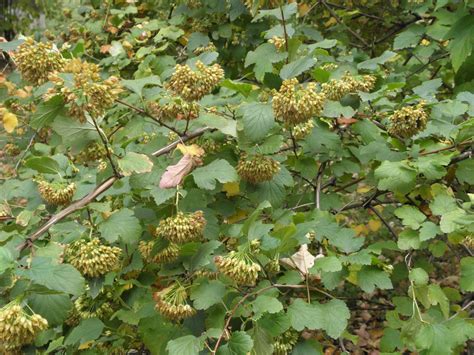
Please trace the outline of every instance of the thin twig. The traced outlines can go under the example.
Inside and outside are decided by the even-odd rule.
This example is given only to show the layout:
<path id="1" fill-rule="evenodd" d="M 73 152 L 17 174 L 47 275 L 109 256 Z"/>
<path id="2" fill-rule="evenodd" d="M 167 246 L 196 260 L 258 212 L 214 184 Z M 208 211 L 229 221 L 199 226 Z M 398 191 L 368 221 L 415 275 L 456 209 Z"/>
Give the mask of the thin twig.
<path id="1" fill-rule="evenodd" d="M 15 165 L 14 170 L 15 174 L 21 162 L 29 150 L 37 134 L 37 132 L 36 130 L 30 139 L 28 144 L 26 148 L 23 152 L 22 154 Z"/>
<path id="2" fill-rule="evenodd" d="M 281 16 L 281 20 L 284 33 L 285 43 L 285 48 L 287 55 L 286 60 L 286 64 L 290 63 L 289 62 L 289 48 L 288 39 L 288 35 L 286 27 L 286 23 L 284 15 L 284 13 L 282 5 L 279 6 Z"/>
<path id="3" fill-rule="evenodd" d="M 98 124 L 95 118 L 91 117 L 92 120 L 95 128 L 105 148 L 107 157 L 110 163 L 115 176 L 120 177 L 121 175 L 114 162 L 112 158 L 111 154 L 106 135 L 105 134 L 101 129 Z"/>
<path id="4" fill-rule="evenodd" d="M 398 240 L 398 237 L 395 231 L 392 227 L 374 207 L 375 206 L 369 205 L 368 207 L 381 221 L 387 228 L 396 241 Z"/>

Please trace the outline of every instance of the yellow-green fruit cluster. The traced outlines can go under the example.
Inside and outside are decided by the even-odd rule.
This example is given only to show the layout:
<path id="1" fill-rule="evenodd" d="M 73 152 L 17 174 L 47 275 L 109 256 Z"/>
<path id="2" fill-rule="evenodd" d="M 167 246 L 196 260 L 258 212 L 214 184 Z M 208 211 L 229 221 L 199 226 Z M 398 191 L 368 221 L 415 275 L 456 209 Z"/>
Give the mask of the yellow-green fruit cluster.
<path id="1" fill-rule="evenodd" d="M 48 324 L 47 320 L 38 314 L 28 315 L 20 305 L 16 303 L 11 303 L 0 309 L 0 353 L 5 354 L 10 354 L 18 350 L 23 346 L 33 342 L 38 333 L 48 328 Z"/>
<path id="2" fill-rule="evenodd" d="M 83 319 L 96 318 L 103 319 L 101 320 L 109 319 L 114 312 L 116 308 L 113 302 L 113 296 L 111 292 L 101 291 L 97 297 L 93 298 L 87 295 L 83 295 L 77 298 L 74 302 L 74 306 L 67 319 L 66 323 L 71 326 L 76 325 Z"/>
<path id="3" fill-rule="evenodd" d="M 85 276 L 96 277 L 106 274 L 119 268 L 122 251 L 120 248 L 103 245 L 98 238 L 95 238 L 90 241 L 80 240 L 73 243 L 68 246 L 65 251 L 65 261 L 71 264 Z"/>
<path id="4" fill-rule="evenodd" d="M 202 238 L 204 229 L 206 225 L 206 221 L 204 217 L 204 213 L 201 211 L 197 211 L 193 213 L 187 213 L 179 212 L 174 216 L 169 217 L 161 221 L 156 229 L 156 236 L 162 237 L 173 243 L 181 244 L 187 242 L 201 240 Z"/>
<path id="5" fill-rule="evenodd" d="M 240 159 L 237 166 L 237 171 L 239 175 L 242 179 L 251 183 L 255 184 L 271 180 L 280 170 L 280 163 L 276 161 L 271 158 L 260 155 L 256 155 L 251 158 L 244 154 Z"/>
<path id="6" fill-rule="evenodd" d="M 51 183 L 44 180 L 38 180 L 38 190 L 41 196 L 48 204 L 55 205 L 65 205 L 70 203 L 76 190 L 76 184 L 74 183 L 53 182 Z"/>
<path id="7" fill-rule="evenodd" d="M 236 251 L 232 251 L 225 256 L 215 256 L 214 261 L 219 271 L 229 277 L 240 285 L 251 286 L 255 285 L 258 275 L 261 270 L 260 265 L 252 261 L 248 255 Z"/>
<path id="8" fill-rule="evenodd" d="M 71 73 L 73 76 L 73 85 L 66 84 L 63 78 L 58 74 L 53 74 L 49 76 L 50 80 L 55 83 L 55 87 L 48 90 L 45 96 L 46 99 L 58 94 L 62 95 L 68 107 L 69 114 L 82 122 L 86 122 L 86 112 L 95 118 L 103 115 L 109 107 L 110 108 L 122 90 L 118 77 L 112 76 L 105 80 L 100 77 L 100 68 L 95 64 L 83 62 L 79 59 L 70 59 L 66 64 L 63 70 L 64 73 Z"/>
<path id="9" fill-rule="evenodd" d="M 182 319 L 191 317 L 196 314 L 196 310 L 187 303 L 188 296 L 185 287 L 179 283 L 175 283 L 170 286 L 154 294 L 156 302 L 155 309 L 163 316 L 171 320 L 178 321 Z"/>
<path id="10" fill-rule="evenodd" d="M 209 94 L 218 84 L 224 76 L 224 72 L 220 65 L 216 64 L 209 66 L 204 65 L 201 61 L 197 61 L 195 65 L 197 71 L 193 71 L 189 65 L 176 65 L 175 70 L 167 85 L 168 88 L 185 99 L 191 101 L 200 99 L 207 94 Z"/>
<path id="11" fill-rule="evenodd" d="M 159 251 L 153 255 L 153 249 L 156 241 L 140 241 L 138 248 L 144 260 L 148 263 L 167 263 L 172 262 L 178 258 L 180 249 L 178 245 L 174 243 L 171 243 L 163 249 Z"/>
<path id="12" fill-rule="evenodd" d="M 271 259 L 265 266 L 265 270 L 270 273 L 275 274 L 279 272 L 280 272 L 280 266 L 279 259 Z"/>
<path id="13" fill-rule="evenodd" d="M 292 133 L 294 138 L 298 140 L 303 139 L 311 133 L 314 127 L 314 122 L 313 120 L 309 120 L 306 122 L 295 125 L 292 129 Z"/>
<path id="14" fill-rule="evenodd" d="M 292 79 L 284 80 L 278 92 L 275 92 L 272 103 L 274 113 L 276 117 L 282 120 L 288 125 L 293 125 L 305 122 L 319 114 L 323 108 L 325 98 L 324 94 L 318 93 L 316 91 L 316 83 L 310 83 L 304 88 L 299 84 L 298 79 L 294 78 Z"/>
<path id="15" fill-rule="evenodd" d="M 186 101 L 180 97 L 175 96 L 168 99 L 163 102 L 149 102 L 147 106 L 150 113 L 155 117 L 159 119 L 168 120 L 191 120 L 197 118 L 199 115 L 199 106 L 194 102 L 190 102 Z"/>
<path id="16" fill-rule="evenodd" d="M 40 85 L 48 81 L 49 74 L 57 71 L 61 71 L 65 62 L 58 50 L 54 48 L 52 43 L 41 43 L 35 42 L 32 38 L 28 38 L 19 46 L 17 51 L 14 56 L 15 62 L 23 78 L 35 85 Z"/>
<path id="17" fill-rule="evenodd" d="M 94 143 L 90 145 L 85 149 L 80 152 L 76 157 L 76 162 L 81 163 L 94 161 L 98 161 L 107 157 L 107 152 L 105 147 L 102 143 L 95 142 Z M 111 149 L 109 148 L 110 152 L 112 153 Z"/>
<path id="18" fill-rule="evenodd" d="M 426 128 L 428 117 L 427 113 L 424 109 L 423 105 L 425 104 L 421 103 L 416 106 L 406 106 L 399 110 L 396 110 L 390 118 L 390 124 L 388 130 L 390 134 L 404 138 L 409 138 L 422 131 Z"/>
<path id="19" fill-rule="evenodd" d="M 470 249 L 473 249 L 474 247 L 474 237 L 472 236 L 467 236 L 463 239 L 462 244 L 465 246 Z"/>
<path id="20" fill-rule="evenodd" d="M 6 143 L 3 149 L 4 153 L 10 156 L 14 156 L 18 155 L 21 151 L 21 150 L 16 144 L 12 143 Z"/>
<path id="21" fill-rule="evenodd" d="M 273 355 L 286 355 L 291 353 L 291 351 L 297 342 L 299 337 L 298 332 L 291 328 L 279 336 L 275 340 L 273 344 Z"/>
<path id="22" fill-rule="evenodd" d="M 213 52 L 217 50 L 216 45 L 215 47 L 214 43 L 210 42 L 208 45 L 204 46 L 197 47 L 193 52 L 195 55 L 199 55 L 206 52 Z"/>
<path id="23" fill-rule="evenodd" d="M 365 75 L 359 78 L 356 78 L 349 73 L 347 73 L 339 80 L 333 79 L 328 82 L 321 85 L 322 91 L 326 96 L 330 100 L 339 101 L 343 97 L 348 94 L 353 93 L 360 91 L 364 92 L 368 92 L 373 89 L 376 81 L 376 77 L 369 75 Z"/>
<path id="24" fill-rule="evenodd" d="M 274 44 L 278 51 L 285 48 L 285 42 L 286 44 L 285 38 L 280 37 L 276 36 L 273 36 L 272 38 L 268 40 L 268 43 Z"/>

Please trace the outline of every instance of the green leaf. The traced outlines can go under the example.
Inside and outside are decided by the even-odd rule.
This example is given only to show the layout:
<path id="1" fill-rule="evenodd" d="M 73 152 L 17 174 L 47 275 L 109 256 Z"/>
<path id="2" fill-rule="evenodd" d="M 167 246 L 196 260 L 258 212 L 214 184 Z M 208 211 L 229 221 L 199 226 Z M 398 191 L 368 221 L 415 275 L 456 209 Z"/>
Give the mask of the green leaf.
<path id="1" fill-rule="evenodd" d="M 136 242 L 141 235 L 142 229 L 139 220 L 134 215 L 132 210 L 125 208 L 114 213 L 106 220 L 99 225 L 99 231 L 104 239 L 111 243 L 115 242 L 120 239 L 129 244 Z"/>
<path id="2" fill-rule="evenodd" d="M 384 161 L 375 171 L 375 176 L 378 180 L 378 188 L 381 190 L 389 190 L 393 192 L 405 194 L 411 192 L 415 186 L 416 180 L 416 170 L 412 168 L 405 162 L 396 162 Z"/>
<path id="3" fill-rule="evenodd" d="M 309 355 L 307 354 L 316 355 L 323 355 L 324 353 L 321 344 L 314 339 L 309 339 L 302 342 L 301 341 L 296 344 L 296 345 L 292 350 L 291 355 Z"/>
<path id="4" fill-rule="evenodd" d="M 428 286 L 428 296 L 429 300 L 432 305 L 439 305 L 441 310 L 443 314 L 446 319 L 449 317 L 449 302 L 448 298 L 439 285 L 435 284 L 432 284 Z"/>
<path id="5" fill-rule="evenodd" d="M 427 156 L 419 157 L 417 162 L 416 162 L 419 172 L 423 174 L 427 179 L 434 180 L 439 179 L 446 175 L 446 170 L 445 166 L 447 166 L 450 162 L 450 156 L 447 155 L 437 154 Z"/>
<path id="6" fill-rule="evenodd" d="M 60 325 L 66 320 L 73 305 L 68 295 L 60 294 L 32 294 L 28 299 L 28 303 L 33 310 L 47 319 L 50 326 Z"/>
<path id="7" fill-rule="evenodd" d="M 66 339 L 64 343 L 66 345 L 81 345 L 87 342 L 92 341 L 98 339 L 102 332 L 105 326 L 102 321 L 97 318 L 83 319 L 78 326 L 74 328 Z"/>
<path id="8" fill-rule="evenodd" d="M 474 290 L 474 257 L 466 257 L 461 259 L 461 269 L 460 276 L 461 274 L 460 283 L 461 289 L 465 292 L 473 292 Z"/>
<path id="9" fill-rule="evenodd" d="M 404 225 L 416 230 L 420 228 L 421 224 L 427 217 L 415 207 L 406 205 L 396 209 L 394 213 L 398 218 L 402 219 L 403 225 Z"/>
<path id="10" fill-rule="evenodd" d="M 243 331 L 234 331 L 231 335 L 228 341 L 225 345 L 220 347 L 217 352 L 217 355 L 244 355 L 250 352 L 253 347 L 253 341 L 251 337 L 247 333 Z"/>
<path id="11" fill-rule="evenodd" d="M 452 63 L 454 70 L 457 71 L 472 52 L 474 40 L 474 20 L 471 15 L 467 15 L 462 17 L 456 21 L 446 36 L 446 39 L 451 39 L 449 46 Z"/>
<path id="12" fill-rule="evenodd" d="M 393 49 L 396 50 L 417 46 L 422 37 L 425 32 L 425 28 L 420 25 L 412 25 L 402 32 L 395 37 L 393 45 Z"/>
<path id="13" fill-rule="evenodd" d="M 229 135 L 233 137 L 237 137 L 237 123 L 235 120 L 223 118 L 223 117 L 210 113 L 206 113 L 199 116 L 199 122 L 211 128 L 216 128 L 224 134 Z"/>
<path id="14" fill-rule="evenodd" d="M 166 348 L 169 341 L 184 335 L 182 328 L 169 322 L 164 320 L 160 315 L 156 314 L 149 317 L 141 319 L 138 326 L 138 333 L 143 342 L 152 355 L 157 355 L 166 354 L 167 352 Z"/>
<path id="15" fill-rule="evenodd" d="M 263 328 L 257 324 L 249 331 L 253 341 L 253 346 L 252 350 L 250 354 L 253 355 L 272 355 L 274 350 L 273 344 L 273 340 L 269 333 Z"/>
<path id="16" fill-rule="evenodd" d="M 24 39 L 18 39 L 14 40 L 5 42 L 0 42 L 0 51 L 4 51 L 6 52 L 16 50 L 24 41 Z"/>
<path id="17" fill-rule="evenodd" d="M 351 117 L 355 114 L 355 110 L 350 106 L 342 106 L 340 102 L 338 101 L 326 101 L 324 108 L 323 114 L 325 117 L 340 118 L 341 116 L 346 118 L 350 118 Z"/>
<path id="18" fill-rule="evenodd" d="M 420 85 L 414 88 L 413 92 L 419 96 L 424 99 L 430 100 L 430 99 L 434 98 L 438 88 L 442 85 L 442 79 L 437 78 L 439 79 L 436 79 L 425 81 Z"/>
<path id="19" fill-rule="evenodd" d="M 390 289 L 393 287 L 389 275 L 385 272 L 375 267 L 367 266 L 363 266 L 361 270 L 357 273 L 357 283 L 364 292 L 369 293 L 374 292 L 375 288 L 384 289 Z"/>
<path id="20" fill-rule="evenodd" d="M 312 57 L 306 56 L 284 65 L 280 72 L 280 77 L 284 80 L 296 77 L 306 71 L 312 68 L 316 64 L 316 60 Z"/>
<path id="21" fill-rule="evenodd" d="M 72 266 L 68 264 L 53 264 L 49 258 L 35 257 L 32 262 L 31 268 L 23 270 L 18 270 L 17 273 L 21 276 L 27 277 L 35 283 L 44 286 L 48 289 L 76 295 L 82 294 L 85 286 L 85 281 L 81 274 Z"/>
<path id="22" fill-rule="evenodd" d="M 227 79 L 223 81 L 220 84 L 221 87 L 224 87 L 237 92 L 241 94 L 245 97 L 248 97 L 253 88 L 251 84 L 238 82 Z"/>
<path id="23" fill-rule="evenodd" d="M 153 163 L 147 155 L 141 154 L 133 152 L 127 152 L 125 156 L 118 160 L 118 165 L 121 171 L 124 176 L 130 176 L 133 172 L 138 174 L 151 172 L 153 167 Z"/>
<path id="24" fill-rule="evenodd" d="M 0 248 L 0 274 L 9 269 L 11 269 L 15 267 L 15 260 L 12 254 L 8 248 L 4 247 Z"/>
<path id="25" fill-rule="evenodd" d="M 197 355 L 204 347 L 204 341 L 202 338 L 198 338 L 192 335 L 188 335 L 169 341 L 166 347 L 169 355 Z"/>
<path id="26" fill-rule="evenodd" d="M 254 103 L 247 103 L 240 106 L 239 110 L 239 114 L 243 116 L 242 123 L 243 121 L 243 127 L 245 138 L 254 141 L 258 141 L 265 137 L 275 124 L 272 108 L 270 104 L 260 103 L 252 102 Z"/>
<path id="27" fill-rule="evenodd" d="M 170 199 L 175 197 L 176 195 L 176 190 L 174 189 L 162 189 L 158 187 L 154 187 L 150 192 L 150 193 L 153 197 L 157 206 L 159 206 Z"/>
<path id="28" fill-rule="evenodd" d="M 199 168 L 195 169 L 192 174 L 195 182 L 198 187 L 203 189 L 210 190 L 214 189 L 216 186 L 216 180 L 222 183 L 232 182 L 238 180 L 238 176 L 235 168 L 230 165 L 226 160 L 221 159 L 217 159 L 209 164 Z"/>
<path id="29" fill-rule="evenodd" d="M 335 339 L 339 338 L 347 326 L 347 322 L 350 317 L 350 312 L 346 305 L 342 300 L 334 299 L 325 304 L 315 303 L 311 304 L 307 303 L 301 299 L 296 299 L 288 308 L 288 313 L 292 327 L 299 331 L 303 330 L 305 327 L 311 330 L 321 329 L 327 332 L 329 336 Z"/>
<path id="30" fill-rule="evenodd" d="M 192 289 L 190 298 L 193 300 L 193 304 L 196 309 L 207 309 L 213 305 L 218 303 L 220 303 L 226 292 L 226 289 L 224 284 L 218 280 L 201 280 L 197 286 Z"/>
<path id="31" fill-rule="evenodd" d="M 273 64 L 281 61 L 286 58 L 287 54 L 285 53 L 278 52 L 276 48 L 273 44 L 267 43 L 263 43 L 253 51 L 248 51 L 245 61 L 245 67 L 249 67 L 251 65 L 255 64 L 254 70 L 256 78 L 260 81 L 262 81 L 266 72 L 272 72 L 273 68 Z"/>
<path id="32" fill-rule="evenodd" d="M 39 173 L 50 174 L 56 174 L 60 173 L 62 169 L 60 167 L 59 163 L 55 160 L 49 157 L 43 156 L 45 157 L 32 157 L 25 161 L 25 166 L 31 169 L 38 171 Z"/>
<path id="33" fill-rule="evenodd" d="M 441 233 L 441 231 L 439 227 L 434 223 L 430 221 L 426 221 L 421 225 L 419 237 L 420 237 L 420 241 L 425 241 L 433 238 L 437 236 L 436 235 Z"/>
<path id="34" fill-rule="evenodd" d="M 378 66 L 378 65 L 383 64 L 395 57 L 397 54 L 391 51 L 385 51 L 381 56 L 364 61 L 356 65 L 358 69 L 376 70 Z"/>
<path id="35" fill-rule="evenodd" d="M 474 159 L 469 159 L 460 162 L 457 164 L 456 175 L 456 176 L 461 183 L 464 183 L 472 185 L 474 184 Z"/>
<path id="36" fill-rule="evenodd" d="M 256 315 L 257 320 L 263 313 L 269 313 L 274 314 L 279 312 L 283 310 L 283 306 L 279 300 L 276 297 L 272 296 L 263 295 L 259 295 L 252 304 L 253 310 Z"/>
<path id="37" fill-rule="evenodd" d="M 427 273 L 424 269 L 420 268 L 414 268 L 410 270 L 409 277 L 409 278 L 414 284 L 418 286 L 425 285 L 429 282 L 429 277 Z"/>
<path id="38" fill-rule="evenodd" d="M 335 256 L 329 256 L 325 257 L 317 258 L 312 269 L 321 270 L 325 272 L 336 272 L 342 270 L 342 264 L 340 260 Z"/>
<path id="39" fill-rule="evenodd" d="M 33 129 L 38 129 L 50 124 L 57 116 L 64 113 L 64 103 L 62 97 L 59 95 L 53 97 L 49 100 L 45 102 L 41 102 L 38 106 L 36 110 L 32 115 L 30 123 Z"/>
<path id="40" fill-rule="evenodd" d="M 290 328 L 290 320 L 288 316 L 283 311 L 275 314 L 265 313 L 257 322 L 260 326 L 266 330 L 271 336 L 275 337 L 281 334 Z"/>
<path id="41" fill-rule="evenodd" d="M 153 75 L 148 77 L 132 80 L 122 80 L 122 85 L 140 96 L 142 96 L 142 92 L 144 87 L 148 85 L 160 85 L 161 81 L 159 77 L 155 75 Z"/>

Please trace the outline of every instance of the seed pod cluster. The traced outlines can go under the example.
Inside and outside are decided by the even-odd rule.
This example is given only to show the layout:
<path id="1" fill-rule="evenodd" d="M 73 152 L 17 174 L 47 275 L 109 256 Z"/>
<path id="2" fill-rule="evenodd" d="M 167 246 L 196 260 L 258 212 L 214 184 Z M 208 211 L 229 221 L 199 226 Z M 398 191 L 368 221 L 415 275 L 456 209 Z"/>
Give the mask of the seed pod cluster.
<path id="1" fill-rule="evenodd" d="M 153 249 L 156 241 L 140 241 L 138 248 L 144 260 L 148 263 L 158 263 L 156 264 L 173 262 L 178 258 L 180 249 L 178 245 L 174 243 L 171 243 L 163 249 L 159 251 L 153 255 Z"/>
<path id="2" fill-rule="evenodd" d="M 243 154 L 240 159 L 237 166 L 237 172 L 242 179 L 252 184 L 255 184 L 271 180 L 280 170 L 280 163 L 273 159 L 262 155 L 256 155 L 250 158 L 245 154 Z"/>
<path id="3" fill-rule="evenodd" d="M 205 46 L 200 46 L 195 49 L 194 49 L 193 53 L 196 55 L 199 55 L 206 52 L 213 52 L 217 50 L 216 45 L 215 47 L 214 43 L 211 42 Z"/>
<path id="4" fill-rule="evenodd" d="M 273 355 L 285 355 L 290 354 L 293 348 L 297 342 L 299 337 L 299 333 L 292 328 L 290 328 L 282 334 L 277 337 L 274 341 L 273 346 Z"/>
<path id="5" fill-rule="evenodd" d="M 277 258 L 270 260 L 265 266 L 265 270 L 270 273 L 273 274 L 280 272 L 280 263 L 278 258 Z"/>
<path id="6" fill-rule="evenodd" d="M 224 71 L 220 65 L 216 64 L 209 66 L 204 65 L 201 61 L 197 61 L 195 65 L 196 67 L 196 72 L 188 65 L 176 65 L 175 71 L 166 86 L 176 94 L 181 96 L 186 100 L 191 101 L 200 99 L 207 94 L 209 94 L 218 84 L 224 76 Z"/>
<path id="7" fill-rule="evenodd" d="M 168 287 L 154 294 L 154 297 L 156 302 L 155 309 L 163 316 L 171 320 L 177 321 L 191 317 L 196 314 L 196 310 L 187 303 L 188 294 L 185 287 L 178 282 L 176 282 Z"/>
<path id="8" fill-rule="evenodd" d="M 82 295 L 75 300 L 73 307 L 66 322 L 69 325 L 74 326 L 78 324 L 82 319 L 97 318 L 104 320 L 109 319 L 116 309 L 116 306 L 113 301 L 113 294 L 102 289 L 97 297 L 93 298 L 86 294 Z"/>
<path id="9" fill-rule="evenodd" d="M 42 179 L 38 179 L 38 190 L 42 198 L 49 204 L 58 206 L 61 205 L 65 205 L 70 203 L 76 190 L 76 183 L 54 182 L 48 182 Z"/>
<path id="10" fill-rule="evenodd" d="M 120 268 L 120 261 L 122 253 L 121 249 L 117 247 L 113 247 L 102 244 L 98 238 L 95 238 L 89 241 L 83 240 L 79 240 L 69 245 L 68 246 L 65 251 L 65 261 L 71 264 L 85 276 L 92 277 L 97 277 Z"/>
<path id="11" fill-rule="evenodd" d="M 150 113 L 155 117 L 159 119 L 166 120 L 182 120 L 184 119 L 189 120 L 196 119 L 199 115 L 199 105 L 196 104 L 198 103 L 185 101 L 185 100 L 178 96 L 173 96 L 173 97 L 164 99 L 159 102 L 149 102 L 147 106 Z"/>
<path id="12" fill-rule="evenodd" d="M 18 145 L 17 145 L 13 143 L 7 143 L 3 148 L 4 153 L 9 156 L 14 156 L 18 155 L 21 151 L 21 150 Z"/>
<path id="13" fill-rule="evenodd" d="M 55 87 L 49 89 L 45 95 L 45 99 L 59 94 L 63 97 L 68 109 L 70 115 L 82 122 L 86 122 L 86 112 L 95 118 L 102 116 L 109 107 L 111 107 L 117 97 L 122 90 L 118 77 L 112 76 L 104 80 L 100 76 L 100 68 L 95 64 L 84 62 L 79 59 L 72 59 L 67 61 L 62 73 L 69 73 L 73 75 L 72 84 L 66 82 L 60 73 L 51 74 L 48 79 L 55 84 Z"/>
<path id="14" fill-rule="evenodd" d="M 14 55 L 15 63 L 23 78 L 35 85 L 40 85 L 48 81 L 49 74 L 57 71 L 61 71 L 65 62 L 58 50 L 54 48 L 52 43 L 39 43 L 28 37 L 18 48 L 18 49 Z"/>
<path id="15" fill-rule="evenodd" d="M 22 346 L 29 344 L 33 342 L 38 333 L 48 328 L 48 324 L 47 320 L 38 314 L 28 315 L 18 303 L 13 302 L 0 309 L 0 353 L 5 354 L 10 354 L 20 350 Z"/>
<path id="16" fill-rule="evenodd" d="M 462 244 L 466 247 L 470 249 L 473 249 L 474 247 L 474 236 L 469 236 L 471 235 L 467 236 L 463 239 Z"/>
<path id="17" fill-rule="evenodd" d="M 107 152 L 105 147 L 102 143 L 96 142 L 94 142 L 94 143 L 88 146 L 78 154 L 75 158 L 76 163 L 94 162 L 98 161 L 107 157 Z M 109 148 L 110 154 L 113 151 Z"/>
<path id="18" fill-rule="evenodd" d="M 272 38 L 268 40 L 268 43 L 274 44 L 277 49 L 277 50 L 281 50 L 285 48 L 285 42 L 286 44 L 285 38 L 276 36 L 273 36 Z"/>
<path id="19" fill-rule="evenodd" d="M 388 130 L 390 134 L 395 136 L 399 136 L 403 138 L 409 138 L 422 131 L 426 128 L 428 117 L 428 115 L 424 109 L 424 103 L 420 103 L 415 106 L 406 106 L 400 109 L 395 111 L 390 118 L 390 124 Z"/>
<path id="20" fill-rule="evenodd" d="M 162 237 L 173 243 L 181 244 L 193 241 L 201 240 L 203 236 L 203 232 L 206 225 L 206 221 L 204 217 L 204 213 L 201 211 L 197 211 L 193 213 L 187 213 L 179 212 L 174 216 L 169 217 L 161 221 L 156 229 L 155 234 L 158 237 Z"/>
<path id="21" fill-rule="evenodd" d="M 255 285 L 258 275 L 261 270 L 261 266 L 252 260 L 247 252 L 243 252 L 231 251 L 230 253 L 224 256 L 215 256 L 214 261 L 218 270 L 236 282 L 238 285 L 251 286 Z"/>
<path id="22" fill-rule="evenodd" d="M 273 110 L 276 117 L 282 120 L 288 125 L 293 125 L 305 122 L 319 114 L 323 108 L 325 98 L 324 94 L 316 92 L 316 83 L 310 83 L 304 88 L 299 84 L 298 79 L 294 78 L 292 79 L 284 80 L 278 92 L 274 93 L 272 104 Z"/>
<path id="23" fill-rule="evenodd" d="M 339 80 L 333 79 L 328 82 L 321 85 L 322 91 L 326 96 L 330 100 L 339 101 L 343 97 L 348 94 L 353 93 L 360 91 L 364 92 L 368 92 L 373 89 L 376 81 L 376 77 L 369 75 L 365 75 L 359 78 L 353 76 L 348 72 Z"/>
<path id="24" fill-rule="evenodd" d="M 310 119 L 306 122 L 295 125 L 292 129 L 293 137 L 298 140 L 303 139 L 311 133 L 314 127 L 314 121 Z"/>

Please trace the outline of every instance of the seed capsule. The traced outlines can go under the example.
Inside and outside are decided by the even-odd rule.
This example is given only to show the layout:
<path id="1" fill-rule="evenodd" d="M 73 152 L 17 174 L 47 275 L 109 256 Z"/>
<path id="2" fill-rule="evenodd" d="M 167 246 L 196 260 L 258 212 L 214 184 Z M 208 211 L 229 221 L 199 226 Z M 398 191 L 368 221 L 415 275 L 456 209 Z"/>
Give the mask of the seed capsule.
<path id="1" fill-rule="evenodd" d="M 290 329 L 286 331 L 282 334 L 275 338 L 273 345 L 274 352 L 272 353 L 275 355 L 285 355 L 290 354 L 293 348 L 297 342 L 299 337 L 299 333 L 291 327 Z"/>
<path id="2" fill-rule="evenodd" d="M 181 244 L 192 241 L 201 240 L 206 223 L 203 212 L 201 211 L 197 211 L 193 213 L 188 213 L 178 212 L 175 216 L 169 217 L 161 221 L 155 232 L 155 235 L 166 239 L 173 243 Z"/>
<path id="3" fill-rule="evenodd" d="M 251 286 L 255 285 L 256 281 L 258 278 L 258 274 L 261 270 L 261 266 L 253 261 L 248 253 L 232 251 L 230 253 L 224 256 L 217 256 L 213 259 L 219 272 L 226 275 L 240 285 Z"/>
<path id="4" fill-rule="evenodd" d="M 357 78 L 353 76 L 347 71 L 341 79 L 337 80 L 333 79 L 328 82 L 321 85 L 322 91 L 329 100 L 339 101 L 343 97 L 348 94 L 353 93 L 357 93 L 358 91 L 367 92 L 373 89 L 376 81 L 376 77 L 369 75 L 365 75 L 361 77 Z"/>
<path id="5" fill-rule="evenodd" d="M 37 179 L 38 186 L 38 190 L 41 196 L 48 204 L 55 205 L 66 205 L 71 202 L 73 197 L 76 190 L 76 183 L 53 182 L 51 183 L 46 181 L 41 178 Z"/>
<path id="6" fill-rule="evenodd" d="M 424 109 L 424 103 L 421 103 L 416 106 L 408 106 L 404 107 L 399 110 L 395 111 L 390 118 L 390 124 L 388 130 L 389 133 L 395 136 L 399 136 L 403 138 L 409 138 L 422 131 L 426 128 L 428 117 L 427 113 Z"/>
<path id="7" fill-rule="evenodd" d="M 260 155 L 256 155 L 250 159 L 246 154 L 243 154 L 240 159 L 237 166 L 237 171 L 239 175 L 242 179 L 247 181 L 253 184 L 261 183 L 262 182 L 271 180 L 280 170 L 280 163 L 276 161 L 271 158 Z"/>
<path id="8" fill-rule="evenodd" d="M 191 317 L 196 314 L 196 310 L 187 303 L 188 295 L 184 286 L 177 282 L 176 282 L 163 290 L 155 293 L 154 296 L 156 302 L 155 309 L 165 317 L 171 320 L 178 321 L 182 319 Z"/>
<path id="9" fill-rule="evenodd" d="M 107 320 L 117 310 L 117 305 L 114 301 L 113 294 L 105 289 L 102 289 L 94 299 L 87 294 L 82 295 L 75 300 L 73 308 L 70 313 L 66 323 L 71 326 L 76 326 L 82 319 L 97 318 L 103 320 Z"/>
<path id="10" fill-rule="evenodd" d="M 194 102 L 189 102 L 185 100 L 178 96 L 164 98 L 158 102 L 148 102 L 148 109 L 153 116 L 159 119 L 168 120 L 189 120 L 196 119 L 199 115 L 199 106 Z"/>
<path id="11" fill-rule="evenodd" d="M 100 239 L 96 238 L 90 241 L 80 240 L 68 245 L 65 251 L 65 262 L 70 263 L 85 276 L 93 277 L 97 277 L 118 269 L 120 266 L 120 259 L 123 251 L 117 247 L 113 247 L 101 244 Z"/>
<path id="12" fill-rule="evenodd" d="M 304 88 L 299 84 L 298 79 L 294 78 L 292 79 L 284 80 L 279 91 L 274 94 L 272 105 L 275 116 L 284 121 L 287 125 L 292 126 L 301 123 L 306 122 L 310 119 L 319 114 L 323 108 L 325 97 L 325 95 L 320 93 L 316 93 L 316 86 L 314 83 L 310 83 Z"/>
<path id="13" fill-rule="evenodd" d="M 179 254 L 179 247 L 176 243 L 171 243 L 167 246 L 153 255 L 153 249 L 156 241 L 140 241 L 138 248 L 144 260 L 149 263 L 158 263 L 156 264 L 165 263 L 169 263 L 174 261 L 178 258 Z"/>

